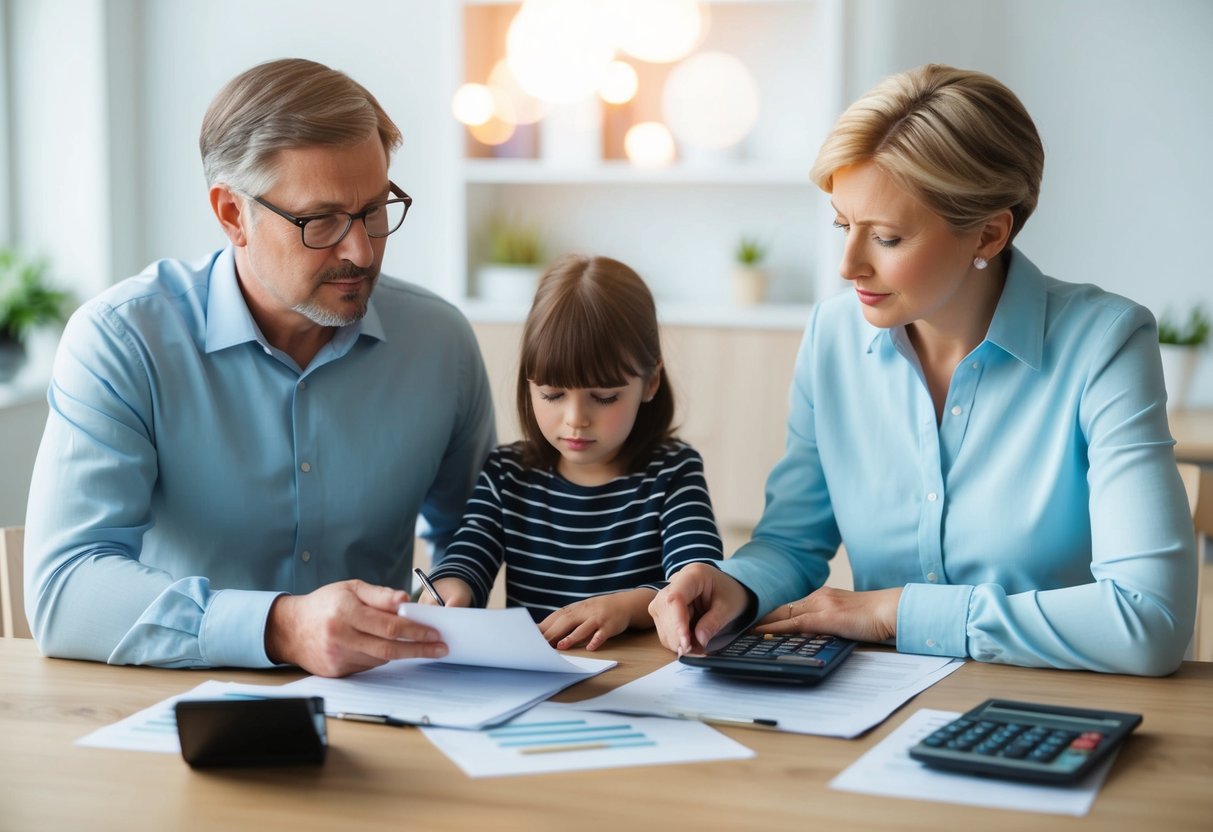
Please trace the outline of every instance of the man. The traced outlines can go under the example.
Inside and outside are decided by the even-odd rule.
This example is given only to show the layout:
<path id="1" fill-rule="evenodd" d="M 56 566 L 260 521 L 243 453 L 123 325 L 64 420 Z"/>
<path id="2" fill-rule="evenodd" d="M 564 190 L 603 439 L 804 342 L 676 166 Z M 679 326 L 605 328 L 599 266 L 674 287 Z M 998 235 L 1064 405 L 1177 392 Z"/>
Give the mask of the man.
<path id="1" fill-rule="evenodd" d="M 67 324 L 49 392 L 50 414 L 32 480 L 26 529 L 28 610 L 34 635 L 47 655 L 174 667 L 296 665 L 320 675 L 345 675 L 397 658 L 445 655 L 438 633 L 395 615 L 410 571 L 416 520 L 421 513 L 439 552 L 452 535 L 494 437 L 490 391 L 474 336 L 458 310 L 420 287 L 378 278 L 387 237 L 403 223 L 411 199 L 387 178 L 390 155 L 401 142 L 400 132 L 370 93 L 343 74 L 307 60 L 281 60 L 257 66 L 232 80 L 214 99 L 203 121 L 200 142 L 211 204 L 230 245 L 199 262 L 161 261 L 83 306 Z"/>

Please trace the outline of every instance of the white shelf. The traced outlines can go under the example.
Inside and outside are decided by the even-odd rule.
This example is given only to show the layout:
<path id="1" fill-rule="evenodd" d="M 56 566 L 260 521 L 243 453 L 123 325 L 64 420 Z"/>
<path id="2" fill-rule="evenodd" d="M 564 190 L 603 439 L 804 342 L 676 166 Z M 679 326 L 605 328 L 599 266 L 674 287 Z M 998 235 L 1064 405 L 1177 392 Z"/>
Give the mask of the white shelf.
<path id="1" fill-rule="evenodd" d="M 723 304 L 699 304 L 674 301 L 664 301 L 658 298 L 658 317 L 661 324 L 675 326 L 713 328 L 802 331 L 812 309 L 812 304 L 764 304 L 742 307 Z M 524 321 L 529 308 L 527 304 L 499 304 L 470 299 L 460 303 L 460 308 L 471 322 L 486 324 L 520 324 Z"/>

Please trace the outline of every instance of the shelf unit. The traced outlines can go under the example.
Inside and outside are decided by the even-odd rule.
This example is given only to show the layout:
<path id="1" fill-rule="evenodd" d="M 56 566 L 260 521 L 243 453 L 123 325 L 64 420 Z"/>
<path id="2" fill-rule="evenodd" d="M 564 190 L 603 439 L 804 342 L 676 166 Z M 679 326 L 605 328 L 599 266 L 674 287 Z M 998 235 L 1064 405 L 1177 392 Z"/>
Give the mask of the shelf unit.
<path id="1" fill-rule="evenodd" d="M 742 59 L 758 83 L 762 109 L 754 129 L 733 153 L 707 158 L 689 152 L 665 168 L 641 169 L 620 158 L 612 135 L 634 122 L 660 119 L 660 87 L 669 66 L 629 60 L 640 74 L 641 90 L 633 104 L 604 114 L 603 152 L 578 164 L 545 159 L 540 145 L 531 158 L 494 157 L 494 149 L 479 143 L 460 125 L 452 123 L 463 152 L 457 164 L 458 198 L 457 219 L 464 245 L 457 259 L 455 296 L 470 308 L 498 319 L 514 312 L 477 304 L 476 269 L 481 261 L 486 228 L 497 217 L 511 217 L 541 228 L 548 256 L 573 251 L 613 256 L 633 266 L 650 284 L 664 314 L 679 316 L 681 307 L 710 308 L 714 323 L 731 327 L 736 314 L 776 329 L 798 315 L 733 307 L 731 281 L 733 249 L 741 235 L 757 236 L 770 244 L 771 289 L 766 307 L 802 307 L 831 289 L 837 262 L 827 200 L 807 178 L 813 156 L 841 105 L 842 0 L 714 0 L 705 3 L 712 23 L 700 51 L 721 50 Z M 462 0 L 458 24 L 457 81 L 484 82 L 493 64 L 504 54 L 505 32 L 519 4 L 489 0 Z"/>

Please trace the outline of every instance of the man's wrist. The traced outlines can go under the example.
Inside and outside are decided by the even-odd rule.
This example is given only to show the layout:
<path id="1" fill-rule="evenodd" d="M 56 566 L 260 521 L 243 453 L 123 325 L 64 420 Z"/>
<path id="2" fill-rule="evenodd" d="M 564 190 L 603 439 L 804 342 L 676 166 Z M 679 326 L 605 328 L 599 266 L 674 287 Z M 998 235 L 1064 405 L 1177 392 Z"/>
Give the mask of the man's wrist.
<path id="1" fill-rule="evenodd" d="M 264 638 L 266 657 L 275 664 L 294 664 L 290 657 L 289 636 L 294 630 L 291 624 L 294 597 L 286 594 L 277 597 L 272 603 L 266 619 Z"/>

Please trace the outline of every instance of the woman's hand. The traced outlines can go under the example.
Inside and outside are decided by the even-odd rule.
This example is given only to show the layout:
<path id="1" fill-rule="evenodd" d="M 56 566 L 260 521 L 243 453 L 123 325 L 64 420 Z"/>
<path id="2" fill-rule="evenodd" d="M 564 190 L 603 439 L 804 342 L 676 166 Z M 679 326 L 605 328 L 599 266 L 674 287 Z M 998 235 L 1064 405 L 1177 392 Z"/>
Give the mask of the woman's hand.
<path id="1" fill-rule="evenodd" d="M 434 587 L 442 598 L 447 607 L 470 607 L 473 602 L 473 595 L 471 587 L 465 582 L 458 578 L 445 578 L 432 582 Z M 437 606 L 437 602 L 428 591 L 423 588 L 418 594 L 417 603 L 425 605 Z"/>
<path id="2" fill-rule="evenodd" d="M 789 604 L 783 604 L 767 615 L 753 631 L 760 633 L 814 633 L 831 634 L 859 641 L 882 642 L 896 637 L 897 610 L 902 591 L 900 587 L 875 591 L 855 592 L 829 587 L 822 587 L 804 598 Z"/>
<path id="3" fill-rule="evenodd" d="M 634 590 L 594 596 L 572 604 L 552 613 L 538 625 L 545 639 L 561 650 L 572 648 L 587 640 L 586 650 L 594 651 L 611 637 L 631 627 L 646 628 L 653 624 L 647 613 L 649 603 L 656 595 L 655 590 L 640 588 Z"/>
<path id="4" fill-rule="evenodd" d="M 692 563 L 679 570 L 649 605 L 649 611 L 663 645 L 681 654 L 706 645 L 710 639 L 744 613 L 749 602 L 749 593 L 743 585 L 717 568 L 701 563 Z"/>

